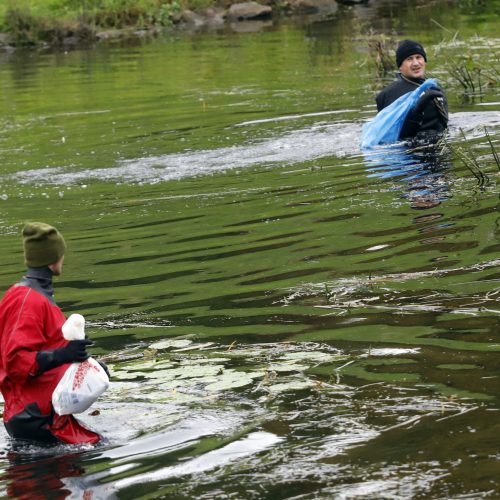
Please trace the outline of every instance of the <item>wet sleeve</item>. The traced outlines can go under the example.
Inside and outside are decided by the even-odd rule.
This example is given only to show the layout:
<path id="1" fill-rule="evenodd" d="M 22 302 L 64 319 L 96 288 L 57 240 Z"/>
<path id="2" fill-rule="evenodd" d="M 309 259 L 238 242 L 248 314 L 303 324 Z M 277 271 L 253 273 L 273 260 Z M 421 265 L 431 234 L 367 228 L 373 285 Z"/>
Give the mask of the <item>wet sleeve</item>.
<path id="1" fill-rule="evenodd" d="M 38 365 L 36 361 L 36 356 L 46 343 L 46 339 L 44 333 L 44 319 L 45 315 L 42 306 L 34 307 L 29 303 L 28 293 L 11 319 L 11 328 L 6 333 L 6 340 L 2 348 L 2 355 L 7 376 L 13 381 L 18 383 L 22 383 L 30 376 L 34 376 L 38 370 Z"/>

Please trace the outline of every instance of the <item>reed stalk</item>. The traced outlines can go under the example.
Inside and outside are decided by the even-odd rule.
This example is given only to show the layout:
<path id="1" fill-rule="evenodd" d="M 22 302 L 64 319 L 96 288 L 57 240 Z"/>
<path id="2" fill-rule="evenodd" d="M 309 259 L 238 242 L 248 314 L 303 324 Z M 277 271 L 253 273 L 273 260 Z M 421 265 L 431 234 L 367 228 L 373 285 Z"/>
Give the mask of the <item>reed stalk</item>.
<path id="1" fill-rule="evenodd" d="M 485 133 L 486 136 L 492 152 L 493 158 L 499 171 L 500 171 L 500 158 L 498 152 L 497 152 L 490 135 L 486 127 L 484 127 Z"/>
<path id="2" fill-rule="evenodd" d="M 500 78 L 500 58 L 497 56 L 494 61 L 477 63 L 470 58 L 468 59 L 462 58 L 462 59 L 450 62 L 447 66 L 449 73 L 454 80 L 458 82 L 463 89 L 464 94 L 469 98 L 479 97 L 483 97 L 486 88 L 493 87 L 497 85 Z"/>
<path id="3" fill-rule="evenodd" d="M 446 145 L 455 157 L 459 159 L 462 163 L 472 174 L 476 179 L 480 188 L 482 188 L 489 183 L 489 179 L 488 175 L 484 173 L 482 168 L 475 154 L 469 145 L 466 137 L 464 131 L 460 129 L 461 134 L 464 140 L 460 146 L 458 145 L 452 144 L 446 141 Z"/>

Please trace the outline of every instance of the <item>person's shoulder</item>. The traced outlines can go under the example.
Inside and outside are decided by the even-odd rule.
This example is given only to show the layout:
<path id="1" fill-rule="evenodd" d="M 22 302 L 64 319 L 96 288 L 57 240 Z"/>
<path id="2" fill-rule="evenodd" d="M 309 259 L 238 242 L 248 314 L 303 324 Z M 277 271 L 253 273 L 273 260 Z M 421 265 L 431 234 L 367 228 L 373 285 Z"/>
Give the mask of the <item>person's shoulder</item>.
<path id="1" fill-rule="evenodd" d="M 391 82 L 387 87 L 388 89 L 395 90 L 401 90 L 410 91 L 414 90 L 419 87 L 424 80 L 420 81 L 408 79 L 403 77 L 399 74 L 394 81 Z"/>
<path id="2" fill-rule="evenodd" d="M 17 302 L 21 304 L 29 304 L 35 306 L 37 305 L 42 306 L 48 301 L 44 296 L 35 290 L 21 283 L 17 283 L 10 287 L 6 292 L 2 300 L 2 301 Z"/>
<path id="3" fill-rule="evenodd" d="M 398 93 L 397 90 L 400 85 L 400 79 L 396 79 L 390 83 L 383 88 L 376 96 L 376 102 L 379 110 L 391 103 L 395 99 L 394 94 Z"/>
<path id="4" fill-rule="evenodd" d="M 22 286 L 20 283 L 16 283 L 8 288 L 5 293 L 3 297 L 4 299 L 7 298 L 13 298 L 22 297 L 26 295 L 27 291 L 27 287 Z"/>
<path id="5" fill-rule="evenodd" d="M 4 294 L 0 302 L 0 308 L 4 311 L 11 309 L 12 307 L 17 308 L 21 306 L 26 299 L 27 292 L 26 287 L 23 287 L 17 284 L 15 284 L 8 289 Z"/>
<path id="6" fill-rule="evenodd" d="M 377 96 L 378 96 L 382 97 L 388 95 L 392 95 L 395 90 L 401 87 L 403 80 L 399 79 L 401 78 L 396 78 L 391 82 L 386 85 L 378 94 Z"/>
<path id="7" fill-rule="evenodd" d="M 400 75 L 398 75 L 396 79 L 384 88 L 377 97 L 378 97 L 377 102 L 384 107 L 388 106 L 397 99 L 402 96 L 418 88 L 420 84 L 419 82 L 413 82 L 408 80 Z"/>
<path id="8" fill-rule="evenodd" d="M 386 85 L 383 90 L 384 90 L 396 87 L 396 86 L 400 85 L 403 80 L 398 76 L 396 76 L 393 80 Z"/>

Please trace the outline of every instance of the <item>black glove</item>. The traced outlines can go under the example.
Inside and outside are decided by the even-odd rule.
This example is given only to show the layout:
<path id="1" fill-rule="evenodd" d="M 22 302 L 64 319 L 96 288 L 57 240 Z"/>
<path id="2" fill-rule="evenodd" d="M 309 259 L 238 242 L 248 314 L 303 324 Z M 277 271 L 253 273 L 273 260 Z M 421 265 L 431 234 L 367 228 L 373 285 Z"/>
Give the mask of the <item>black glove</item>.
<path id="1" fill-rule="evenodd" d="M 444 94 L 441 89 L 433 88 L 429 88 L 431 89 L 425 91 L 419 98 L 414 108 L 415 112 L 419 114 L 423 113 L 424 110 L 427 105 L 436 98 L 442 102 L 444 101 Z"/>
<path id="2" fill-rule="evenodd" d="M 87 339 L 83 340 L 74 340 L 69 342 L 65 347 L 57 349 L 37 352 L 36 359 L 39 368 L 36 375 L 38 375 L 66 363 L 79 362 L 85 361 L 89 356 L 86 347 L 94 343 L 90 340 Z"/>

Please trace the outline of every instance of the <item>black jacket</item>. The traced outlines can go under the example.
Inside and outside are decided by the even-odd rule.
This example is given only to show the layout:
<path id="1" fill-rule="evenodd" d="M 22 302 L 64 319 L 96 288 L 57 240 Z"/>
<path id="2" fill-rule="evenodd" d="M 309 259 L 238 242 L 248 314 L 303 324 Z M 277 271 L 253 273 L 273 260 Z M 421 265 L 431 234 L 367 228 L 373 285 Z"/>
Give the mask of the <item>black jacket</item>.
<path id="1" fill-rule="evenodd" d="M 410 111 L 403 125 L 400 135 L 400 139 L 407 139 L 416 137 L 417 135 L 440 134 L 447 128 L 448 118 L 448 105 L 445 96 L 441 103 L 436 98 L 428 102 L 422 113 L 417 113 L 414 109 Z M 424 79 L 412 79 L 405 77 L 399 73 L 396 80 L 383 89 L 376 97 L 377 110 L 380 111 L 389 105 L 403 95 L 414 90 L 424 82 Z"/>

